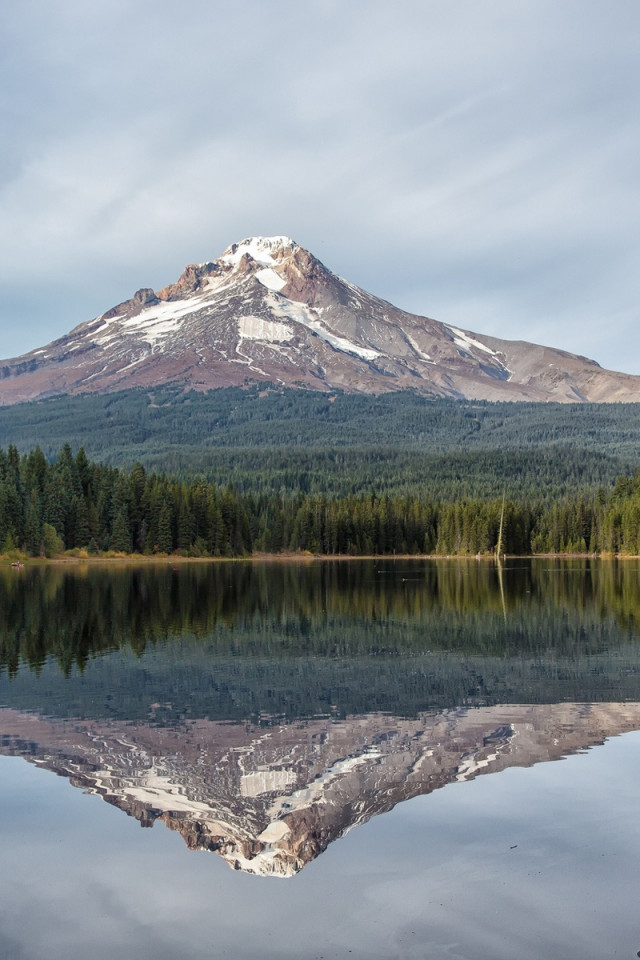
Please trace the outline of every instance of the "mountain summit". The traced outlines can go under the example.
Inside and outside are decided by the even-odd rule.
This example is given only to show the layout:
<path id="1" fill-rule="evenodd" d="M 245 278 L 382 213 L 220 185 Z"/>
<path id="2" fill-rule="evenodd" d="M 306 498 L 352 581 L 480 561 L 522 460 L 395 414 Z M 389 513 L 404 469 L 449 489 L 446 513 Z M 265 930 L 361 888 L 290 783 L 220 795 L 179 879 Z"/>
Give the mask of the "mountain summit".
<path id="1" fill-rule="evenodd" d="M 333 274 L 319 260 L 288 237 L 250 238 L 231 245 L 217 260 L 187 266 L 178 281 L 157 292 L 147 288 L 47 346 L 0 365 L 0 405 L 66 394 L 101 392 L 179 381 L 198 391 L 259 381 L 320 390 L 338 389 L 371 394 L 411 388 L 428 395 L 474 399 L 578 402 L 640 401 L 640 377 L 606 371 L 593 361 L 567 352 L 519 341 L 508 341 L 471 332 L 401 310 Z"/>

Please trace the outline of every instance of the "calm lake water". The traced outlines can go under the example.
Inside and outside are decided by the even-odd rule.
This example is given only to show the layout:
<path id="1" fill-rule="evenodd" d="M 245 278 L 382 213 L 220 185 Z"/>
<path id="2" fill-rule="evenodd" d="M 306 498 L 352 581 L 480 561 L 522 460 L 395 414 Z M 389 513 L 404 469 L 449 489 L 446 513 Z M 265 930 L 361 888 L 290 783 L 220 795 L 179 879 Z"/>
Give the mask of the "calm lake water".
<path id="1" fill-rule="evenodd" d="M 636 562 L 517 560 L 499 569 L 486 562 L 402 561 L 52 568 L 0 571 L 0 956 L 9 960 L 253 958 L 428 958 L 454 960 L 635 957 L 640 949 L 640 565 Z"/>

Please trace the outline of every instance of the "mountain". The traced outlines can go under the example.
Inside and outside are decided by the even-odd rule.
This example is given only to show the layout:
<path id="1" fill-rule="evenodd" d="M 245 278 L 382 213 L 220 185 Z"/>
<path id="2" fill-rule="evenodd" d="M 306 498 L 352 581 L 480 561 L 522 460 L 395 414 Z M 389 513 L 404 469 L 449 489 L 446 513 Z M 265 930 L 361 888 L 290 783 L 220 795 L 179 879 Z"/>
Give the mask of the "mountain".
<path id="1" fill-rule="evenodd" d="M 198 390 L 260 382 L 328 391 L 374 394 L 411 388 L 425 395 L 490 400 L 585 402 L 640 401 L 640 377 L 606 371 L 593 361 L 567 352 L 519 341 L 508 341 L 467 331 L 435 320 L 407 313 L 336 276 L 311 254 L 286 237 L 249 238 L 228 248 L 217 260 L 187 267 L 178 281 L 161 290 L 141 289 L 133 297 L 44 347 L 0 364 L 0 404 L 5 405 L 64 394 L 98 393 L 177 382 Z"/>
<path id="2" fill-rule="evenodd" d="M 269 726 L 190 720 L 169 728 L 150 723 L 79 719 L 60 720 L 0 707 L 0 755 L 18 756 L 67 778 L 84 792 L 97 795 L 150 828 L 157 821 L 180 833 L 190 849 L 215 851 L 235 869 L 264 876 L 291 877 L 352 828 L 412 797 L 428 794 L 446 784 L 470 780 L 479 775 L 559 759 L 639 727 L 640 707 L 637 703 L 559 704 L 463 708 L 419 715 L 415 720 L 373 713 L 339 720 L 327 718 Z"/>

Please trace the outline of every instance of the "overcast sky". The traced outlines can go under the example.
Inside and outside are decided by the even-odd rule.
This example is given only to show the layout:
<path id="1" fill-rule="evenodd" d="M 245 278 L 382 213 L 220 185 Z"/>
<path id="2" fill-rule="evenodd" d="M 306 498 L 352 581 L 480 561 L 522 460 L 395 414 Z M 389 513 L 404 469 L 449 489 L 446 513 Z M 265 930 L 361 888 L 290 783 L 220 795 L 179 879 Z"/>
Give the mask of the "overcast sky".
<path id="1" fill-rule="evenodd" d="M 214 259 L 232 242 L 254 235 L 287 234 L 314 253 L 332 270 L 400 307 L 478 332 L 548 344 L 591 356 L 604 366 L 640 374 L 640 2 L 634 0 L 402 0 L 106 0 L 3 0 L 0 17 L 0 358 L 39 347 L 147 286 L 157 289 L 176 279 L 187 263 Z"/>

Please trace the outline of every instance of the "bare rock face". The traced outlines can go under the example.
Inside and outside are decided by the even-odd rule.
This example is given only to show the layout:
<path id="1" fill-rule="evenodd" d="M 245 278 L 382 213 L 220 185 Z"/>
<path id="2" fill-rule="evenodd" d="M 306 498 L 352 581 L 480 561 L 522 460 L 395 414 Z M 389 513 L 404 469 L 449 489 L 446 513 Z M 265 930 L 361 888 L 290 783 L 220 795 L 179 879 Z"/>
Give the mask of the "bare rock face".
<path id="1" fill-rule="evenodd" d="M 149 828 L 159 821 L 181 834 L 189 850 L 209 850 L 223 857 L 232 868 L 261 876 L 291 877 L 350 829 L 412 797 L 427 794 L 447 784 L 510 768 L 558 759 L 640 727 L 640 703 L 571 704 L 546 705 L 509 705 L 426 713 L 412 719 L 370 714 L 338 720 L 325 718 L 266 727 L 199 720 L 185 721 L 181 726 L 166 728 L 139 722 L 51 719 L 6 708 L 0 709 L 0 754 L 19 756 L 68 778 L 75 786 L 102 798 Z"/>
<path id="2" fill-rule="evenodd" d="M 603 370 L 596 362 L 570 353 L 520 341 L 512 342 L 478 334 L 405 312 L 334 275 L 319 260 L 287 237 L 250 238 L 230 246 L 217 260 L 187 266 L 178 281 L 157 292 L 147 288 L 47 346 L 0 364 L 0 405 L 64 394 L 99 393 L 177 381 L 197 391 L 252 382 L 270 382 L 286 386 L 374 394 L 411 388 L 426 395 L 474 399 L 579 402 L 640 401 L 640 377 Z"/>

